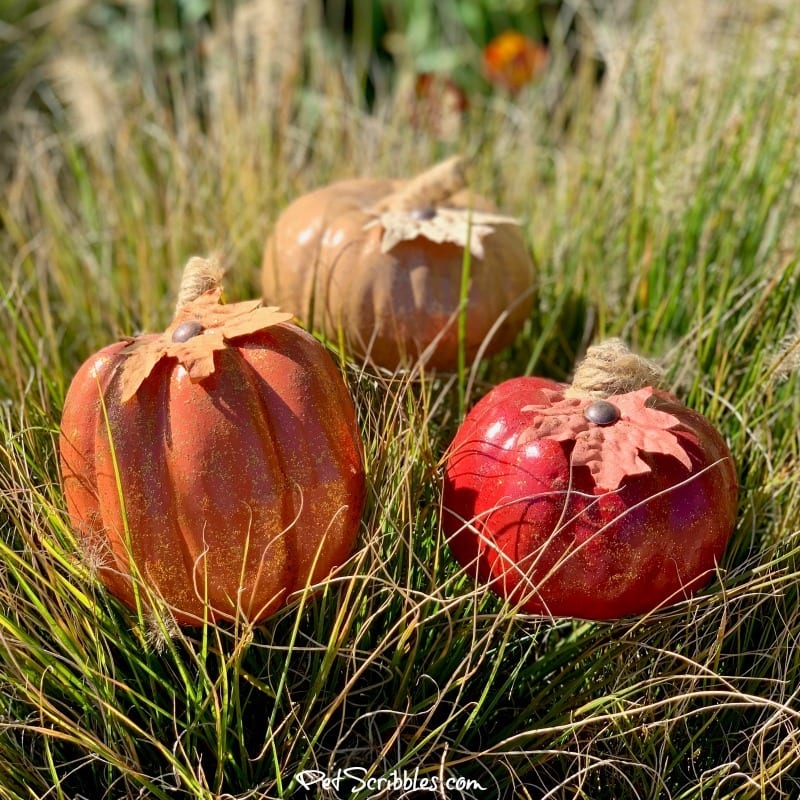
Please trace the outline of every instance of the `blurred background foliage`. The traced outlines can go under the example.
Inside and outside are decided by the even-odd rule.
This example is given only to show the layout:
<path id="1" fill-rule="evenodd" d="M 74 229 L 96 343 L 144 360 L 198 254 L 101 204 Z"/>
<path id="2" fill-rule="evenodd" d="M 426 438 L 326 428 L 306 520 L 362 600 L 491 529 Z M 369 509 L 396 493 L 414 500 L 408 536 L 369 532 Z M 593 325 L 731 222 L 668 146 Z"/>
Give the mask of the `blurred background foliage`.
<path id="1" fill-rule="evenodd" d="M 273 69 L 284 55 L 272 52 L 268 58 L 258 57 L 261 48 L 301 52 L 291 83 L 294 91 L 307 84 L 319 49 L 340 65 L 341 79 L 350 89 L 354 103 L 369 111 L 377 97 L 396 91 L 403 81 L 442 79 L 463 105 L 504 87 L 488 79 L 483 58 L 485 46 L 506 31 L 516 31 L 530 44 L 542 50 L 547 60 L 563 65 L 572 73 L 585 66 L 599 79 L 604 65 L 588 33 L 606 5 L 600 0 L 337 0 L 290 0 L 285 6 L 286 15 L 300 21 L 293 35 L 281 40 L 259 40 L 258 0 L 119 0 L 113 3 L 100 0 L 1 0 L 0 5 L 0 108 L 6 110 L 32 107 L 58 115 L 59 103 L 53 89 L 55 77 L 48 60 L 70 45 L 102 37 L 104 54 L 113 53 L 115 75 L 144 81 L 146 92 L 169 106 L 177 94 L 202 84 L 221 36 L 229 34 L 250 68 Z M 642 4 L 628 0 L 632 16 Z M 249 26 L 245 42 L 236 31 Z M 8 125 L 2 125 L 6 146 L 9 138 Z M 9 158 L 7 145 L 2 156 Z"/>
<path id="2" fill-rule="evenodd" d="M 305 6 L 309 17 L 307 30 L 316 29 L 314 22 L 322 22 L 330 47 L 339 49 L 361 80 L 383 80 L 397 66 L 421 72 L 453 73 L 468 83 L 476 83 L 479 75 L 475 68 L 482 48 L 493 38 L 509 29 L 517 30 L 535 41 L 563 43 L 576 55 L 580 47 L 581 17 L 601 14 L 604 4 L 599 0 L 570 2 L 566 0 L 357 0 L 290 0 L 287 6 Z M 247 0 L 178 0 L 119 2 L 84 0 L 3 0 L 0 35 L 3 92 L 35 76 L 35 69 L 47 52 L 58 45 L 58 36 L 78 22 L 106 35 L 117 48 L 121 57 L 133 64 L 143 26 L 151 29 L 158 63 L 165 68 L 195 62 L 202 51 L 202 42 L 209 31 L 253 3 Z"/>

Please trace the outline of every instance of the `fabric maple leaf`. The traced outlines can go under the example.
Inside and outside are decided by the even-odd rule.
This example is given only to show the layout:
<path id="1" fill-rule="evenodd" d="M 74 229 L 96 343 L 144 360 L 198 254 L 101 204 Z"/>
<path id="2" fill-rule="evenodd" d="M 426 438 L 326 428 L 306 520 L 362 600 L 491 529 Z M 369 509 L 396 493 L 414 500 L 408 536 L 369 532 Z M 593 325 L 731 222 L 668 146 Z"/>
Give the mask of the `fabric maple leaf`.
<path id="1" fill-rule="evenodd" d="M 679 418 L 646 403 L 655 393 L 651 386 L 636 391 L 613 396 L 612 401 L 620 413 L 619 419 L 610 425 L 599 425 L 587 419 L 584 412 L 594 399 L 564 398 L 559 392 L 547 392 L 553 399 L 553 404 L 524 406 L 521 411 L 533 413 L 534 417 L 529 428 L 519 439 L 520 444 L 543 439 L 548 439 L 560 442 L 575 442 L 570 459 L 573 466 L 588 466 L 597 487 L 612 491 L 618 489 L 625 477 L 651 472 L 651 467 L 640 457 L 640 453 L 660 454 L 674 457 L 688 469 L 692 470 L 692 462 L 683 444 L 686 440 L 695 442 L 693 435 L 684 429 L 677 430 L 681 425 Z"/>
<path id="2" fill-rule="evenodd" d="M 484 256 L 483 238 L 493 233 L 497 225 L 520 225 L 519 220 L 510 216 L 463 208 L 437 207 L 434 214 L 429 218 L 417 218 L 407 211 L 385 211 L 364 226 L 365 230 L 380 225 L 384 231 L 381 241 L 381 250 L 384 254 L 390 251 L 399 243 L 421 237 L 438 244 L 449 242 L 463 248 L 469 247 L 470 255 L 481 260 Z"/>
<path id="3" fill-rule="evenodd" d="M 225 349 L 230 341 L 292 319 L 293 314 L 279 311 L 277 307 L 263 306 L 260 300 L 224 304 L 220 302 L 222 289 L 218 287 L 206 292 L 180 309 L 168 328 L 160 335 L 143 336 L 133 341 L 120 352 L 128 357 L 123 367 L 121 401 L 125 402 L 134 396 L 143 382 L 163 358 L 175 359 L 186 369 L 191 382 L 198 382 L 214 373 L 214 352 Z M 173 341 L 173 333 L 184 323 L 198 323 L 201 328 L 200 332 L 185 341 Z"/>

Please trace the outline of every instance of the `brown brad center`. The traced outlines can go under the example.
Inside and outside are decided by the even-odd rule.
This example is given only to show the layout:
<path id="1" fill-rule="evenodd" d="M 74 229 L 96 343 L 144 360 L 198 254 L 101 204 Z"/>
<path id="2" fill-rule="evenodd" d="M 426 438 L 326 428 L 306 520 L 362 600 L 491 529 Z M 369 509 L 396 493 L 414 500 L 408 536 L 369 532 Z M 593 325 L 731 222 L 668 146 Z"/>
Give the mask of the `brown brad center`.
<path id="1" fill-rule="evenodd" d="M 409 212 L 411 217 L 415 220 L 420 221 L 425 221 L 433 219 L 436 216 L 437 212 L 433 206 L 427 205 L 414 208 Z"/>
<path id="2" fill-rule="evenodd" d="M 584 411 L 584 415 L 586 419 L 595 424 L 602 426 L 613 424 L 620 418 L 620 413 L 619 408 L 609 401 L 603 400 L 596 400 L 589 404 Z"/>
<path id="3" fill-rule="evenodd" d="M 172 341 L 176 343 L 185 342 L 189 339 L 199 334 L 203 331 L 203 327 L 197 320 L 190 320 L 182 323 L 175 328 L 172 335 Z"/>

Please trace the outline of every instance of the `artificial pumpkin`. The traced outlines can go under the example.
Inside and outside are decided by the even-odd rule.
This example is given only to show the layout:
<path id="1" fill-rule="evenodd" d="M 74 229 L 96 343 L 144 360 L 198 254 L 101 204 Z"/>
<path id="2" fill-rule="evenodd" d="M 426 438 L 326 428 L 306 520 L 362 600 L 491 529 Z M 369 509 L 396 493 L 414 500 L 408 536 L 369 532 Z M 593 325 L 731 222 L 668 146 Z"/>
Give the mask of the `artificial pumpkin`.
<path id="1" fill-rule="evenodd" d="M 182 625 L 222 619 L 261 620 L 277 610 L 290 594 L 320 580 L 349 557 L 356 538 L 365 495 L 362 447 L 352 402 L 337 368 L 323 346 L 291 321 L 292 315 L 262 306 L 260 300 L 223 305 L 210 262 L 193 258 L 186 267 L 179 310 L 164 334 L 147 334 L 105 347 L 82 364 L 68 389 L 61 423 L 60 444 L 61 474 L 69 515 L 87 554 L 99 565 L 99 576 L 111 592 L 131 607 L 152 606 L 156 596 L 165 602 Z"/>
<path id="2" fill-rule="evenodd" d="M 590 349 L 571 386 L 538 377 L 513 378 L 492 389 L 468 414 L 456 434 L 447 458 L 444 477 L 443 526 L 456 559 L 482 582 L 526 612 L 604 620 L 645 613 L 688 597 L 712 579 L 734 527 L 737 507 L 737 477 L 728 447 L 709 421 L 657 386 L 658 374 L 652 364 L 630 353 L 617 339 Z"/>
<path id="3" fill-rule="evenodd" d="M 455 157 L 410 180 L 358 179 L 341 181 L 298 198 L 281 214 L 265 247 L 262 269 L 263 294 L 267 301 L 300 310 L 304 322 L 338 342 L 343 340 L 353 354 L 387 370 L 411 365 L 422 359 L 429 368 L 456 369 L 461 345 L 467 361 L 497 352 L 511 343 L 531 312 L 535 269 L 516 220 L 498 213 L 491 202 L 466 190 L 463 159 Z M 463 291 L 466 295 L 465 317 L 459 345 L 459 320 Z M 463 280 L 466 248 L 470 252 L 468 285 Z"/>

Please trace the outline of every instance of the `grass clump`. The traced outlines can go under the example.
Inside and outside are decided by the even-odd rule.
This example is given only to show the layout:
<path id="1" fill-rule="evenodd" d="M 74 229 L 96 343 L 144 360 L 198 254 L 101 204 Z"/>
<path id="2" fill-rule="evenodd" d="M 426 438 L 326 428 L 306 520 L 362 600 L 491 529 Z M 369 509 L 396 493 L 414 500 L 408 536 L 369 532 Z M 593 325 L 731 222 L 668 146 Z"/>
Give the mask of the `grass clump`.
<path id="1" fill-rule="evenodd" d="M 265 76 L 243 57 L 234 14 L 221 7 L 198 35 L 214 56 L 201 68 L 194 60 L 165 60 L 147 31 L 141 3 L 119 5 L 141 36 L 132 50 L 113 48 L 82 13 L 25 27 L 36 67 L 2 121 L 8 158 L 0 214 L 0 687 L 0 797 L 308 797 L 297 776 L 351 769 L 384 791 L 393 772 L 473 780 L 473 797 L 754 798 L 790 796 L 800 788 L 797 744 L 800 616 L 797 353 L 800 347 L 797 239 L 800 70 L 791 52 L 800 21 L 786 3 L 706 5 L 715 47 L 669 33 L 657 2 L 632 22 L 612 13 L 592 21 L 591 33 L 609 68 L 601 86 L 554 71 L 515 98 L 481 95 L 465 113 L 452 140 L 412 128 L 407 109 L 380 80 L 369 110 L 317 26 Z M 416 172 L 452 149 L 472 155 L 475 186 L 521 217 L 541 272 L 535 313 L 514 347 L 468 374 L 428 376 L 375 375 L 341 360 L 357 403 L 369 464 L 370 493 L 359 548 L 348 565 L 316 595 L 300 597 L 266 624 L 177 629 L 165 613 L 130 614 L 104 591 L 70 531 L 58 482 L 56 435 L 64 393 L 81 360 L 120 334 L 161 329 L 168 320 L 181 266 L 191 254 L 216 252 L 228 266 L 230 298 L 256 294 L 261 247 L 278 212 L 299 193 L 340 176 Z M 719 427 L 732 449 L 741 482 L 739 523 L 716 582 L 695 599 L 654 615 L 602 624 L 529 618 L 475 587 L 449 556 L 439 524 L 439 462 L 459 421 L 459 395 L 467 405 L 503 378 L 531 372 L 564 379 L 590 340 L 616 334 L 665 365 L 674 389 Z M 42 55 L 39 37 L 57 34 L 64 47 Z M 357 797 L 381 796 L 365 786 Z"/>

